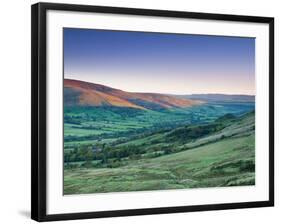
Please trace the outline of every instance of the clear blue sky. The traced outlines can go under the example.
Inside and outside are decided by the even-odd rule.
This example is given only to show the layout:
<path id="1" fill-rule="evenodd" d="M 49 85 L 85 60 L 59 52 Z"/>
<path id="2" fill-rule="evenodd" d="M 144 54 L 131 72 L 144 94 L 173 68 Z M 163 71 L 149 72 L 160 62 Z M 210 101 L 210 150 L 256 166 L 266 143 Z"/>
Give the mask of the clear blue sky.
<path id="1" fill-rule="evenodd" d="M 69 78 L 87 81 L 106 85 L 127 91 L 138 92 L 152 92 L 178 94 L 207 93 L 248 94 L 255 95 L 255 38 L 247 38 L 215 36 L 179 34 L 168 34 L 140 32 L 112 31 L 90 29 L 64 28 L 64 74 L 65 78 Z"/>

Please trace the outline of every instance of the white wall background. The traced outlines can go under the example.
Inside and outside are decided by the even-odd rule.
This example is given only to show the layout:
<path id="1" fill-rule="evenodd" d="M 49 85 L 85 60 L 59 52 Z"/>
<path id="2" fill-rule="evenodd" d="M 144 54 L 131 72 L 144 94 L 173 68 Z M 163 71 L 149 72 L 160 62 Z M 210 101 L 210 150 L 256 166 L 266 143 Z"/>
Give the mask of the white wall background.
<path id="1" fill-rule="evenodd" d="M 15 0 L 11 1 L 1 1 L 0 14 L 0 91 L 0 149 L 0 223 L 36 223 L 29 218 L 30 214 L 30 94 L 30 5 L 36 1 Z M 59 0 L 63 3 L 69 3 L 131 7 L 202 12 L 266 16 L 275 17 L 275 98 L 275 125 L 276 134 L 275 149 L 276 172 L 275 176 L 276 184 L 276 206 L 272 208 L 261 208 L 203 212 L 174 214 L 111 218 L 92 220 L 78 220 L 59 223 L 94 223 L 98 224 L 120 223 L 124 224 L 135 223 L 212 223 L 220 224 L 245 223 L 277 223 L 281 216 L 281 202 L 280 191 L 281 183 L 280 172 L 281 166 L 279 161 L 281 157 L 280 149 L 281 145 L 280 131 L 281 125 L 280 117 L 281 111 L 280 98 L 281 92 L 278 88 L 281 84 L 279 63 L 280 59 L 280 42 L 281 38 L 280 23 L 281 18 L 280 11 L 281 5 L 278 0 L 258 0 L 254 1 L 246 0 L 189 0 L 118 0 L 67 0 Z"/>

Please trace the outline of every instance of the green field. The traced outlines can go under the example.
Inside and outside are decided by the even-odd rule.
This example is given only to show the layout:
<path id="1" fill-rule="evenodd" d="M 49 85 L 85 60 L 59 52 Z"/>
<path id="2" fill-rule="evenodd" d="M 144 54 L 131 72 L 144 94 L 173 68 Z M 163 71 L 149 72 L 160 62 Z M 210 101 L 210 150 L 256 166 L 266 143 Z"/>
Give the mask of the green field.
<path id="1" fill-rule="evenodd" d="M 212 108 L 197 107 L 192 109 L 186 110 L 140 112 L 136 111 L 127 112 L 113 111 L 109 110 L 105 113 L 101 110 L 78 110 L 68 109 L 67 114 L 71 119 L 72 124 L 65 123 L 65 158 L 64 181 L 64 194 L 72 194 L 110 192 L 192 188 L 227 186 L 255 185 L 255 115 L 253 111 L 242 115 L 238 107 L 235 115 L 227 113 L 235 107 L 228 108 L 224 107 L 218 111 Z M 73 133 L 75 138 L 70 138 Z"/>
<path id="2" fill-rule="evenodd" d="M 131 161 L 128 165 L 117 168 L 89 169 L 81 169 L 75 170 L 67 169 L 65 172 L 64 194 L 84 193 L 107 192 L 130 191 L 144 190 L 175 189 L 201 187 L 230 186 L 237 185 L 251 185 L 255 183 L 254 167 L 254 137 L 252 135 L 247 137 L 235 138 L 199 147 L 195 149 L 151 159 L 141 159 L 137 161 Z"/>
<path id="3" fill-rule="evenodd" d="M 187 124 L 204 123 L 213 121 L 224 114 L 231 113 L 239 115 L 251 110 L 254 106 L 251 104 L 207 104 L 202 106 L 196 106 L 189 108 L 178 108 L 166 110 L 161 110 L 157 111 L 149 110 L 144 111 L 130 108 L 121 108 L 83 107 L 65 107 L 64 112 L 64 145 L 66 150 L 85 144 L 106 143 L 114 141 L 117 139 L 135 136 L 141 133 L 150 133 L 158 130 L 175 128 L 182 125 Z"/>

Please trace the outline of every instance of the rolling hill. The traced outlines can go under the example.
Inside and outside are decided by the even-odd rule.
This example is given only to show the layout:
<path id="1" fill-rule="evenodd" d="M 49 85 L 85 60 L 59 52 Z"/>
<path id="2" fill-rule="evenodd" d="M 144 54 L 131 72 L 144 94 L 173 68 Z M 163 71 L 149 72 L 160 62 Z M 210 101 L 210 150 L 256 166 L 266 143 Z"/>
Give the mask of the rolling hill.
<path id="1" fill-rule="evenodd" d="M 194 100 L 199 100 L 209 102 L 255 102 L 255 96 L 253 95 L 241 95 L 221 94 L 194 94 L 190 95 L 181 95 L 176 97 Z"/>
<path id="2" fill-rule="evenodd" d="M 159 109 L 178 108 L 182 108 L 202 104 L 204 101 L 190 99 L 186 99 L 173 96 L 169 95 L 154 93 L 144 93 L 128 92 L 102 85 L 76 80 L 64 79 L 64 100 L 65 106 L 105 106 L 122 107 L 142 109 Z"/>

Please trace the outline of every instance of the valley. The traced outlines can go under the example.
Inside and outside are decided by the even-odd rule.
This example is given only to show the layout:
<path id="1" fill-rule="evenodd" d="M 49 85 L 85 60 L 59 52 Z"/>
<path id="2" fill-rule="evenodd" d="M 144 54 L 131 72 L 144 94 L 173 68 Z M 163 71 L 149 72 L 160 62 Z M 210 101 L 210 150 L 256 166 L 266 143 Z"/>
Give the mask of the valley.
<path id="1" fill-rule="evenodd" d="M 255 185 L 255 103 L 253 96 L 198 95 L 194 96 L 174 96 L 151 93 L 131 93 L 100 85 L 76 81 L 65 81 L 64 104 L 64 194 L 113 192 L 147 190 L 156 190 L 228 186 Z"/>

